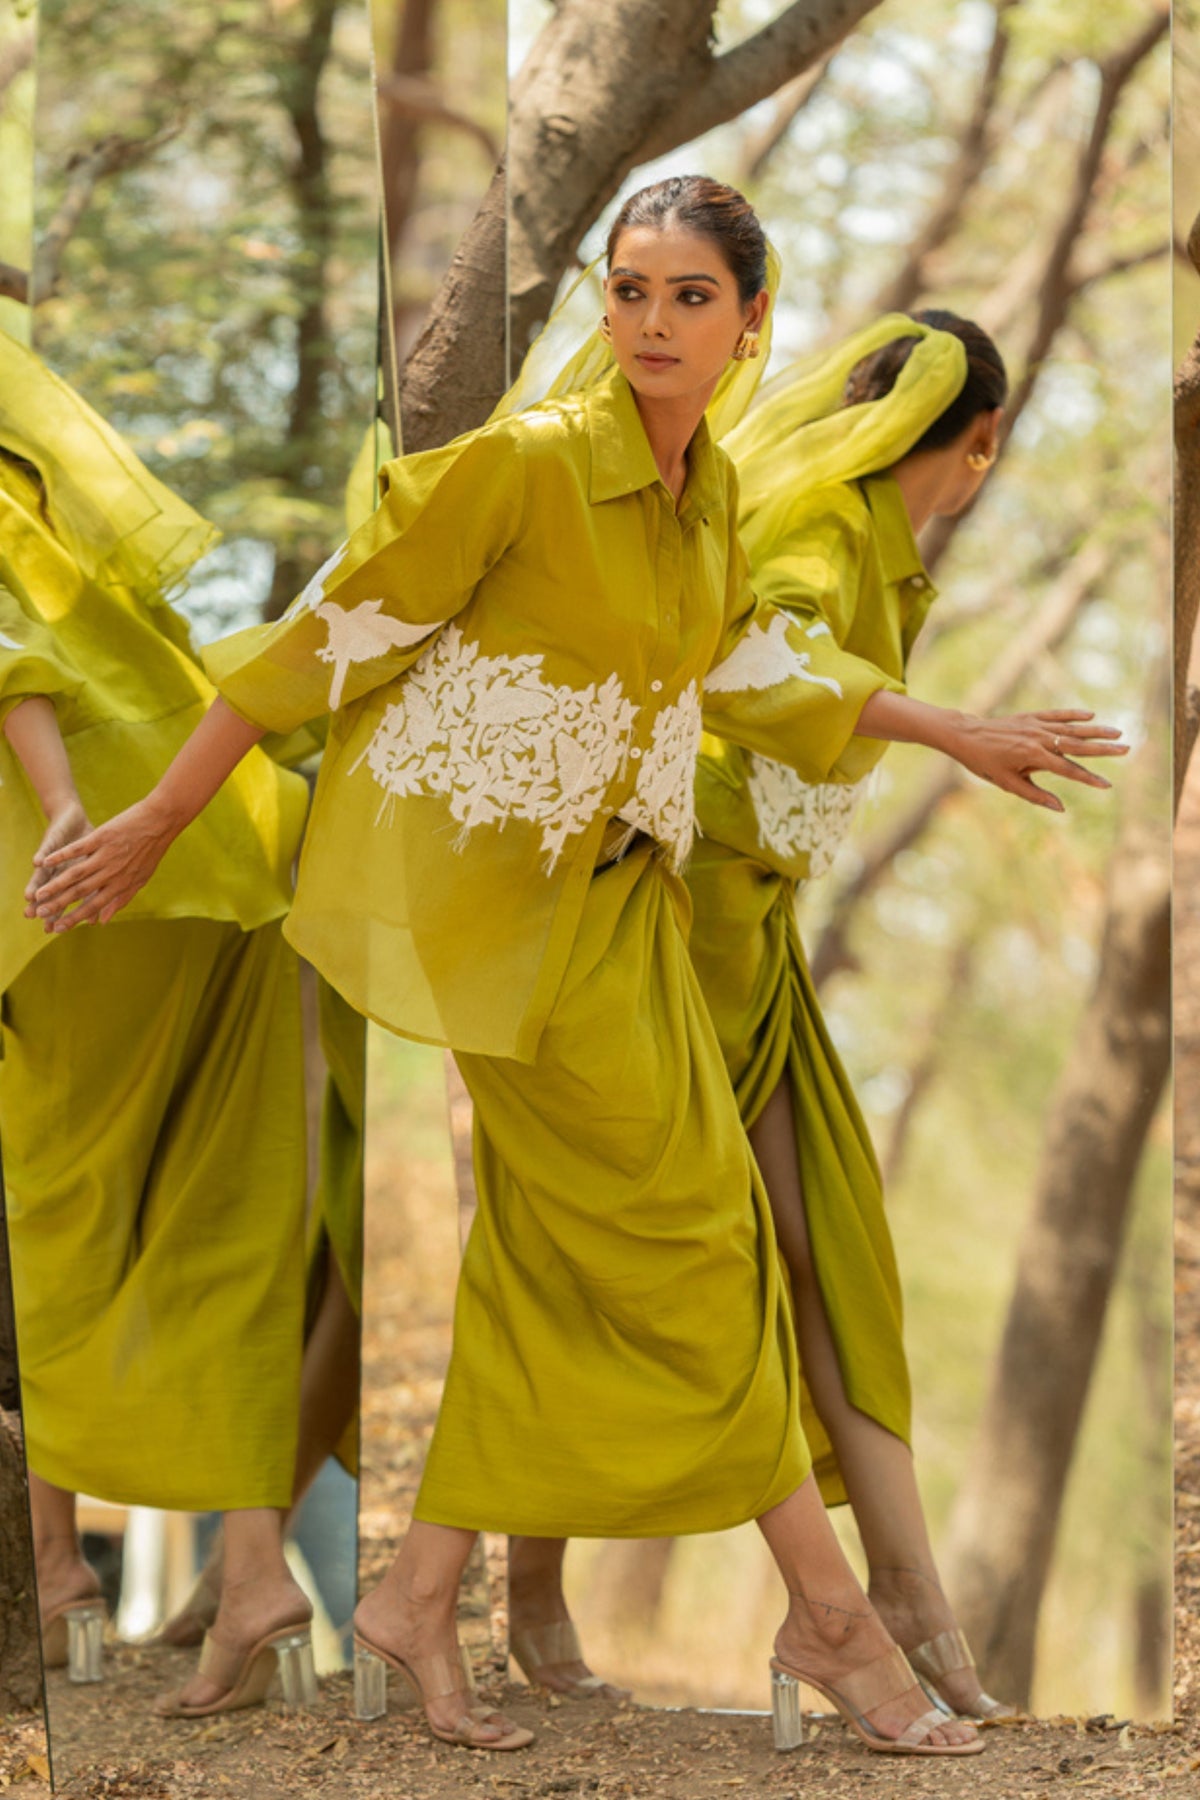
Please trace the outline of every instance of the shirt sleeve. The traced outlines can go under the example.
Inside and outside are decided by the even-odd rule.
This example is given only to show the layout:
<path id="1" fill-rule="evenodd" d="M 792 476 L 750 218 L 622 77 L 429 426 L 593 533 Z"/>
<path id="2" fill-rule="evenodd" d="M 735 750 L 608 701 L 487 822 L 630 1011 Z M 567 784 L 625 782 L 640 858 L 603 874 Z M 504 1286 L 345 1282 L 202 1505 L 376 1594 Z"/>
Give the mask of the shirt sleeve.
<path id="1" fill-rule="evenodd" d="M 0 723 L 21 702 L 35 696 L 43 696 L 59 702 L 70 700 L 84 688 L 84 677 L 57 645 L 51 633 L 24 611 L 9 588 L 0 582 Z"/>
<path id="2" fill-rule="evenodd" d="M 318 572 L 277 622 L 244 630 L 207 647 L 203 659 L 210 678 L 235 712 L 269 731 L 285 734 L 395 678 L 417 660 L 439 629 L 463 608 L 481 579 L 519 535 L 525 502 L 524 462 L 517 433 L 506 423 L 467 435 L 442 448 L 395 460 L 381 470 L 382 499 L 378 508 Z"/>
<path id="3" fill-rule="evenodd" d="M 853 618 L 855 571 L 862 555 L 851 520 L 833 521 L 831 530 L 784 540 L 751 579 L 747 554 L 735 537 L 730 557 L 725 631 L 718 655 L 705 680 L 703 701 L 705 729 L 743 748 L 792 767 L 809 783 L 855 778 L 853 771 L 839 768 L 865 702 L 877 691 L 904 692 L 903 683 L 841 646 Z"/>

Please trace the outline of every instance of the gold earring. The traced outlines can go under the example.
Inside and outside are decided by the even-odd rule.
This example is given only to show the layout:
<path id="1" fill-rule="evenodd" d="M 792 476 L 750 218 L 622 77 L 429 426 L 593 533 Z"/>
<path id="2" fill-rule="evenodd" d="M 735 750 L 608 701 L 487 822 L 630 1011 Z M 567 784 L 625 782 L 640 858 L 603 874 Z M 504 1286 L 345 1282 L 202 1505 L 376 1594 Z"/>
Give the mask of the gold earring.
<path id="1" fill-rule="evenodd" d="M 733 360 L 743 361 L 757 358 L 760 353 L 759 332 L 748 328 L 742 332 L 732 353 Z"/>
<path id="2" fill-rule="evenodd" d="M 966 460 L 969 467 L 973 472 L 982 472 L 991 466 L 996 458 L 996 453 L 987 454 L 979 451 L 968 453 Z"/>
<path id="3" fill-rule="evenodd" d="M 611 328 L 606 314 L 602 314 L 598 327 L 599 334 L 606 343 L 611 345 L 612 341 Z"/>

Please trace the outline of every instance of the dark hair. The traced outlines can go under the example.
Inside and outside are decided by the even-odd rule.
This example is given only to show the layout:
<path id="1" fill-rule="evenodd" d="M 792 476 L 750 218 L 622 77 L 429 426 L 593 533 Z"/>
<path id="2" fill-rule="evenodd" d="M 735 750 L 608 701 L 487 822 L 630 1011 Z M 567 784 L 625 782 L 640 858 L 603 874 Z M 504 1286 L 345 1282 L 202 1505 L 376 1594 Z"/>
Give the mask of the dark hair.
<path id="1" fill-rule="evenodd" d="M 619 237 L 627 230 L 642 227 L 662 228 L 673 223 L 715 241 L 737 281 L 740 298 L 747 304 L 765 287 L 767 267 L 767 241 L 756 213 L 740 192 L 709 177 L 692 175 L 671 177 L 642 188 L 625 201 L 611 227 L 606 246 L 607 265 L 611 268 Z"/>
<path id="2" fill-rule="evenodd" d="M 1005 365 L 995 342 L 980 326 L 949 311 L 931 308 L 909 315 L 919 322 L 958 337 L 967 351 L 967 373 L 963 387 L 953 401 L 928 428 L 913 447 L 913 452 L 942 448 L 960 436 L 980 413 L 1004 406 L 1008 389 Z M 891 340 L 857 363 L 846 380 L 843 402 L 848 406 L 881 398 L 890 392 L 919 338 L 905 336 Z"/>

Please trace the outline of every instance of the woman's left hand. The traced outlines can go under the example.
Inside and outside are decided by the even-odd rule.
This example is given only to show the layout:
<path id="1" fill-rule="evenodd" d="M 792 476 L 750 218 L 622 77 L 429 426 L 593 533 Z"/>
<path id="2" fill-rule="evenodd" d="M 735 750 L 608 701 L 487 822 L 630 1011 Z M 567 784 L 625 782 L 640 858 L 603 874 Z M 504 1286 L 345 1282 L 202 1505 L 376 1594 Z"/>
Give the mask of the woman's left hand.
<path id="1" fill-rule="evenodd" d="M 87 923 L 107 923 L 149 881 L 176 833 L 150 798 L 145 798 L 67 846 L 50 849 L 43 846 L 35 858 L 34 891 L 29 897 L 28 916 L 42 918 L 48 933 L 59 933 Z"/>
<path id="2" fill-rule="evenodd" d="M 1130 749 L 1117 728 L 1097 724 L 1093 713 L 1080 710 L 1056 710 L 994 718 L 958 713 L 951 715 L 941 747 L 972 773 L 1029 802 L 1059 812 L 1066 811 L 1062 801 L 1031 779 L 1036 771 L 1057 775 L 1094 788 L 1108 789 L 1111 783 L 1073 759 L 1122 756 Z"/>

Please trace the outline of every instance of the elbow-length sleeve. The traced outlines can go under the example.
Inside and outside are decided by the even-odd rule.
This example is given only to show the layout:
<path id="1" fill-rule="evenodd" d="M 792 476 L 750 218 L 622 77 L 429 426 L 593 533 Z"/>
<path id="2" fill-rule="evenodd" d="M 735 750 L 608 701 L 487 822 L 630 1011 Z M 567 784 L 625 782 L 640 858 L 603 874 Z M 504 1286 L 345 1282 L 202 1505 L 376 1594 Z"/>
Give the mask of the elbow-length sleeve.
<path id="1" fill-rule="evenodd" d="M 381 470 L 382 499 L 378 508 L 331 557 L 276 623 L 248 628 L 208 647 L 203 658 L 211 680 L 234 710 L 270 732 L 287 733 L 397 677 L 419 657 L 438 630 L 464 608 L 476 585 L 520 533 L 524 504 L 524 462 L 517 434 L 509 421 L 465 436 L 442 448 L 398 459 Z"/>
<path id="2" fill-rule="evenodd" d="M 11 590 L 0 581 L 0 723 L 20 702 L 40 695 L 59 703 L 73 699 L 84 688 L 84 677 L 55 642 L 51 633 L 20 606 Z"/>
<path id="3" fill-rule="evenodd" d="M 808 782 L 857 778 L 857 772 L 839 767 L 866 701 L 877 691 L 904 692 L 902 681 L 841 646 L 853 620 L 855 586 L 864 547 L 852 519 L 832 512 L 822 528 L 779 540 L 752 576 L 745 550 L 735 538 L 730 556 L 725 629 L 719 652 L 704 682 L 704 728 L 732 743 L 795 769 Z"/>

